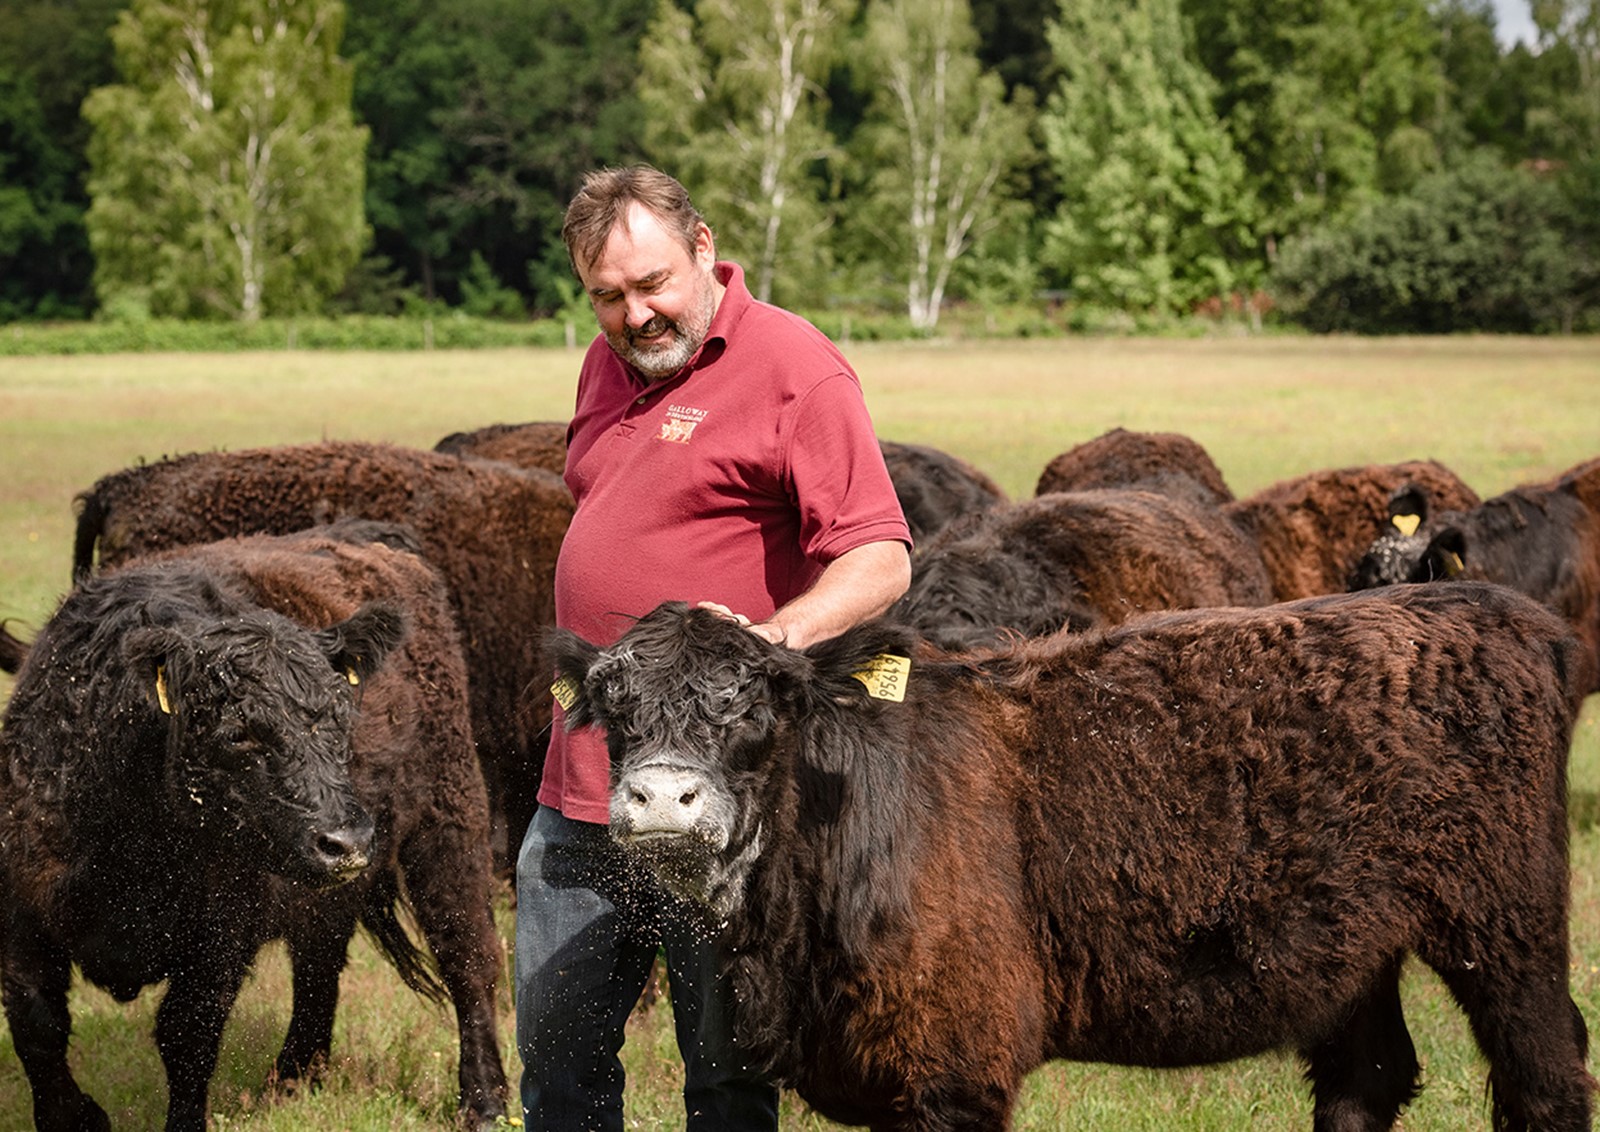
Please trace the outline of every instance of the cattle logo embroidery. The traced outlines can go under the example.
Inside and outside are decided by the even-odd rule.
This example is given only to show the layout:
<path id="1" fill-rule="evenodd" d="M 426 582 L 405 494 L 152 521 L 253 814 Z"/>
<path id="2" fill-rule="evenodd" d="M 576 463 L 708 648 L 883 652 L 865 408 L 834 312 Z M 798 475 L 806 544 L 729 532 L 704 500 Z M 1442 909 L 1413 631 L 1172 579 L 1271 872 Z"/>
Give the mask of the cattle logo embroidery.
<path id="1" fill-rule="evenodd" d="M 910 658 L 887 654 L 880 654 L 871 660 L 866 668 L 850 674 L 865 686 L 870 697 L 903 703 L 911 664 Z"/>
<path id="2" fill-rule="evenodd" d="M 668 405 L 657 439 L 666 442 L 684 444 L 688 444 L 696 427 L 708 416 L 705 410 L 677 404 Z"/>

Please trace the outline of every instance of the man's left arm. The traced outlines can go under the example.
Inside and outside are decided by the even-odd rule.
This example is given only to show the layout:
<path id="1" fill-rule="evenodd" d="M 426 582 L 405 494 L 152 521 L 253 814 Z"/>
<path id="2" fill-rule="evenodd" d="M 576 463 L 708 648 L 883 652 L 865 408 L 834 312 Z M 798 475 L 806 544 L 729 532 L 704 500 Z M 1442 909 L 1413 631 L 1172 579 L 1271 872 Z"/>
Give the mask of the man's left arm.
<path id="1" fill-rule="evenodd" d="M 741 615 L 711 603 L 701 603 L 739 621 L 763 638 L 796 650 L 837 635 L 862 622 L 885 612 L 908 588 L 911 570 L 907 544 L 894 539 L 867 543 L 846 552 L 828 564 L 809 589 L 774 612 L 767 620 L 752 624 Z"/>

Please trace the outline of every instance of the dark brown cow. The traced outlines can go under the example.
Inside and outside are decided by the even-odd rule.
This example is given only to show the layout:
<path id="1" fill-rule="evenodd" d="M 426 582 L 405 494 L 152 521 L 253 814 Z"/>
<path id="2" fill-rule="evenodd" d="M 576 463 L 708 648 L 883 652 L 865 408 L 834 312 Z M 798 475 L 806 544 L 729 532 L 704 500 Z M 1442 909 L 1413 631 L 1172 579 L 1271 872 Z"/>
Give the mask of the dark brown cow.
<path id="1" fill-rule="evenodd" d="M 1105 490 L 1053 493 L 1003 505 L 950 526 L 914 556 L 911 585 L 891 613 L 943 648 L 958 649 L 992 643 L 1007 631 L 1029 636 L 1117 623 L 1139 612 L 1208 606 L 1263 605 L 1272 600 L 1271 585 L 1254 544 L 1213 507 L 1153 491 Z"/>
<path id="2" fill-rule="evenodd" d="M 1387 530 L 1370 546 L 1355 571 L 1352 589 L 1397 582 L 1473 579 L 1506 584 L 1543 602 L 1566 619 L 1585 648 L 1581 682 L 1585 693 L 1600 692 L 1600 458 L 1573 467 L 1551 481 L 1519 486 L 1470 508 L 1435 510 L 1433 498 L 1416 487 L 1397 493 L 1390 507 L 1393 517 Z M 1408 516 L 1416 517 L 1417 527 L 1393 525 Z"/>
<path id="3" fill-rule="evenodd" d="M 1107 488 L 1132 488 L 1171 494 L 1203 504 L 1222 504 L 1235 498 L 1219 468 L 1201 445 L 1183 434 L 1138 432 L 1117 428 L 1054 457 L 1040 475 L 1034 494 Z"/>
<path id="4" fill-rule="evenodd" d="M 539 635 L 554 622 L 553 567 L 574 506 L 560 478 L 543 471 L 383 444 L 332 442 L 186 455 L 109 474 L 81 495 L 73 577 L 87 577 L 97 548 L 102 567 L 155 550 L 250 533 L 284 534 L 343 517 L 359 517 L 413 527 L 426 558 L 443 574 L 456 609 L 469 671 L 473 727 L 490 793 L 497 851 L 503 864 L 511 860 L 534 808 L 550 717 L 546 697 L 527 693 L 548 683 L 539 660 Z"/>
<path id="5" fill-rule="evenodd" d="M 314 1074 L 328 1056 L 345 952 L 358 923 L 366 926 L 410 986 L 455 1006 L 460 1038 L 460 1106 L 463 1117 L 488 1126 L 504 1113 L 505 1078 L 499 1055 L 494 990 L 503 955 L 491 916 L 487 799 L 471 740 L 466 673 L 449 601 L 437 574 L 415 555 L 344 536 L 310 533 L 215 543 L 139 560 L 88 579 L 68 594 L 26 654 L 0 732 L 0 873 L 6 896 L 0 923 L 0 988 L 13 1043 L 30 1081 L 37 1128 L 106 1129 L 106 1113 L 74 1083 L 67 1060 L 71 966 L 124 1002 L 165 981 L 155 1032 L 169 1087 L 168 1129 L 202 1129 L 223 1026 L 258 951 L 269 940 L 286 939 L 293 977 L 293 1014 L 273 1075 L 287 1081 Z M 438 962 L 435 976 L 396 913 L 408 905 Z"/>
<path id="6" fill-rule="evenodd" d="M 964 516 L 981 513 L 1007 501 L 1005 493 L 991 478 L 968 462 L 941 450 L 927 446 L 880 440 L 880 449 L 914 542 L 919 544 Z"/>
<path id="7" fill-rule="evenodd" d="M 501 461 L 523 468 L 538 468 L 561 476 L 564 471 L 567 448 L 567 421 L 534 421 L 517 424 L 494 424 L 470 431 L 451 433 L 434 444 L 434 451 L 455 456 L 470 456 Z"/>
<path id="8" fill-rule="evenodd" d="M 948 659 L 920 655 L 905 629 L 875 622 L 798 653 L 775 647 L 708 611 L 664 605 L 603 651 L 563 632 L 553 637 L 559 696 L 571 697 L 570 721 L 604 726 L 613 758 L 611 833 L 672 890 L 704 905 L 732 980 L 738 1036 L 753 1060 L 831 1119 L 889 1130 L 1002 1129 L 1025 1073 L 1052 1057 L 1154 1066 L 1204 1064 L 1288 1048 L 1305 1060 L 1319 1129 L 1387 1129 L 1418 1088 L 1418 1064 L 1403 1018 L 1398 984 L 1408 954 L 1441 976 L 1465 1012 L 1488 1062 L 1497 1130 L 1581 1132 L 1591 1120 L 1585 1024 L 1568 991 L 1566 762 L 1576 702 L 1570 685 L 1573 644 L 1564 624 L 1532 600 L 1501 587 L 1402 587 L 1248 610 L 1178 612 L 1135 619 L 1111 630 L 1025 642 L 1008 651 Z"/>
<path id="9" fill-rule="evenodd" d="M 1441 508 L 1463 509 L 1479 502 L 1475 492 L 1436 460 L 1408 462 L 1324 470 L 1280 481 L 1248 497 L 1223 505 L 1223 510 L 1257 545 L 1272 582 L 1274 597 L 1280 601 L 1345 591 L 1356 565 L 1387 517 L 1390 495 L 1403 484 L 1416 484 L 1426 489 Z"/>

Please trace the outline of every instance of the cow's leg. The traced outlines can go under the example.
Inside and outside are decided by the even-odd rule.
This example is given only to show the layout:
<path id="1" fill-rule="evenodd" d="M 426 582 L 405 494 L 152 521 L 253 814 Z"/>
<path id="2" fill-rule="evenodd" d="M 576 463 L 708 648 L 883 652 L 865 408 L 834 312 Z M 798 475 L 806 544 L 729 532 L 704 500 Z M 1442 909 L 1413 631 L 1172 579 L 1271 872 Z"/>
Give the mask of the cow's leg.
<path id="1" fill-rule="evenodd" d="M 439 823 L 401 847 L 401 860 L 416 919 L 438 963 L 439 972 L 455 1008 L 459 1038 L 459 1112 L 466 1122 L 491 1125 L 505 1113 L 506 1080 L 500 1053 L 495 993 L 504 954 L 492 917 L 490 902 L 490 856 L 485 842 L 461 826 Z"/>
<path id="2" fill-rule="evenodd" d="M 205 1129 L 208 1089 L 215 1070 L 223 1029 L 234 1004 L 252 956 L 233 943 L 215 938 L 199 942 L 191 965 L 173 973 L 156 1016 L 156 1043 L 166 1071 L 169 1094 L 166 1132 L 201 1132 Z"/>
<path id="3" fill-rule="evenodd" d="M 292 975 L 292 1009 L 290 1025 L 274 1067 L 274 1078 L 280 1082 L 314 1078 L 325 1064 L 330 1050 L 339 993 L 339 978 L 347 962 L 349 942 L 355 931 L 356 917 L 354 909 L 338 911 L 337 915 L 315 918 L 309 929 L 292 932 L 287 941 Z"/>
<path id="4" fill-rule="evenodd" d="M 1561 939 L 1499 954 L 1484 951 L 1470 967 L 1436 969 L 1466 1013 L 1477 1041 L 1488 1062 L 1495 1128 L 1501 1132 L 1585 1132 L 1590 1128 L 1593 1082 L 1585 1068 L 1588 1039 L 1586 1026 L 1569 993 L 1564 932 Z"/>
<path id="5" fill-rule="evenodd" d="M 1393 1126 L 1403 1106 L 1417 1094 L 1419 1066 L 1403 1014 L 1399 991 L 1400 959 L 1396 959 L 1383 971 L 1366 997 L 1356 1003 L 1341 1030 L 1303 1053 L 1313 1087 L 1315 1132 L 1383 1132 Z"/>
<path id="6" fill-rule="evenodd" d="M 106 1113 L 79 1088 L 66 1061 L 70 1032 L 68 993 L 71 975 L 70 959 L 64 950 L 15 916 L 5 928 L 4 952 L 0 957 L 0 994 L 15 1049 L 29 1082 L 36 1126 L 42 1132 L 102 1132 L 110 1127 Z"/>

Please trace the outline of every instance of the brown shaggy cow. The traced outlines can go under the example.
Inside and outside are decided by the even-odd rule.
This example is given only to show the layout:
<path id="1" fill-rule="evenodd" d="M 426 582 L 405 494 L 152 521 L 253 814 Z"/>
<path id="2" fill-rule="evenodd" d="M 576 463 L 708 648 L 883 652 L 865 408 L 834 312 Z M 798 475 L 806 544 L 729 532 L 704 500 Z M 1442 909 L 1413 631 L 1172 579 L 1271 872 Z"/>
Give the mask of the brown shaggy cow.
<path id="1" fill-rule="evenodd" d="M 1398 983 L 1408 954 L 1432 967 L 1462 1006 L 1488 1063 L 1496 1130 L 1581 1132 L 1591 1120 L 1585 1022 L 1568 992 L 1566 758 L 1573 725 L 1571 635 L 1552 613 L 1507 588 L 1395 587 L 1255 609 L 1147 615 L 1106 631 L 1023 642 L 1009 651 L 945 659 L 921 655 L 904 628 L 874 622 L 798 653 L 773 646 L 727 620 L 680 604 L 660 607 L 603 650 L 561 631 L 551 641 L 569 721 L 604 727 L 613 759 L 611 834 L 676 893 L 703 903 L 733 985 L 738 1037 L 754 1061 L 830 1119 L 910 1132 L 1006 1126 L 1024 1074 L 1053 1057 L 1152 1066 L 1204 1064 L 1288 1048 L 1305 1060 L 1319 1129 L 1388 1129 L 1418 1087 L 1418 1064 L 1402 1014 Z"/>
<path id="2" fill-rule="evenodd" d="M 1120 622 L 1133 614 L 1157 610 L 1229 605 L 1263 605 L 1272 600 L 1271 585 L 1256 548 L 1217 508 L 1156 492 L 1108 489 L 1048 494 L 999 506 L 950 526 L 914 555 L 911 585 L 890 613 L 944 648 L 961 649 L 994 642 L 1007 631 L 1029 636 Z"/>
<path id="3" fill-rule="evenodd" d="M 1600 692 L 1600 461 L 1600 457 L 1577 465 L 1550 481 L 1520 486 L 1469 508 L 1436 510 L 1429 494 L 1414 488 L 1397 493 L 1389 508 L 1393 516 L 1413 515 L 1420 524 L 1410 533 L 1391 524 L 1367 550 L 1356 569 L 1351 588 L 1365 588 L 1386 583 L 1466 579 L 1499 582 L 1536 598 L 1566 618 L 1585 648 L 1581 684 L 1586 693 Z"/>
<path id="4" fill-rule="evenodd" d="M 155 1035 L 168 1080 L 168 1129 L 202 1129 L 223 1026 L 258 951 L 269 940 L 286 939 L 293 978 L 293 1013 L 273 1074 L 284 1081 L 314 1075 L 328 1057 L 346 948 L 359 922 L 367 928 L 412 987 L 455 1008 L 459 1032 L 459 1111 L 475 1124 L 491 1125 L 504 1113 L 505 1089 L 494 1003 L 502 952 L 491 915 L 487 801 L 471 740 L 466 674 L 451 607 L 438 575 L 415 554 L 314 530 L 290 537 L 231 540 L 144 558 L 85 580 L 67 596 L 26 654 L 0 730 L 0 875 L 6 896 L 0 924 L 0 989 L 14 1046 L 29 1078 L 38 1128 L 106 1129 L 106 1113 L 75 1084 L 67 1061 L 71 967 L 124 1002 L 165 981 Z M 398 907 L 409 906 L 438 963 L 436 975 L 402 926 Z"/>
<path id="5" fill-rule="evenodd" d="M 1183 434 L 1137 432 L 1116 428 L 1054 457 L 1047 465 L 1037 483 L 1035 494 L 1103 488 L 1134 488 L 1176 495 L 1203 504 L 1222 504 L 1235 498 L 1218 467 L 1202 446 Z"/>
<path id="6" fill-rule="evenodd" d="M 467 432 L 451 433 L 436 443 L 433 450 L 445 454 L 497 460 L 524 468 L 539 468 L 561 476 L 564 472 L 567 449 L 567 421 L 534 421 L 517 424 L 494 424 Z"/>
<path id="7" fill-rule="evenodd" d="M 1437 461 L 1406 462 L 1318 471 L 1275 483 L 1243 499 L 1223 505 L 1223 511 L 1257 544 L 1278 601 L 1345 591 L 1356 565 L 1382 523 L 1387 521 L 1390 495 L 1404 483 L 1423 486 L 1441 507 L 1460 510 L 1478 503 L 1477 493 Z"/>
<path id="8" fill-rule="evenodd" d="M 555 559 L 574 507 L 564 483 L 548 472 L 382 444 L 333 441 L 226 452 L 198 453 L 129 468 L 104 477 L 80 495 L 73 577 L 88 576 L 97 546 L 101 567 L 150 551 L 250 533 L 288 533 L 349 515 L 413 527 L 426 557 L 443 574 L 456 610 L 468 666 L 474 733 L 490 794 L 497 850 L 503 863 L 512 860 L 533 809 L 551 715 L 546 697 L 528 692 L 547 683 L 539 658 L 540 634 L 554 623 L 553 580 Z"/>

